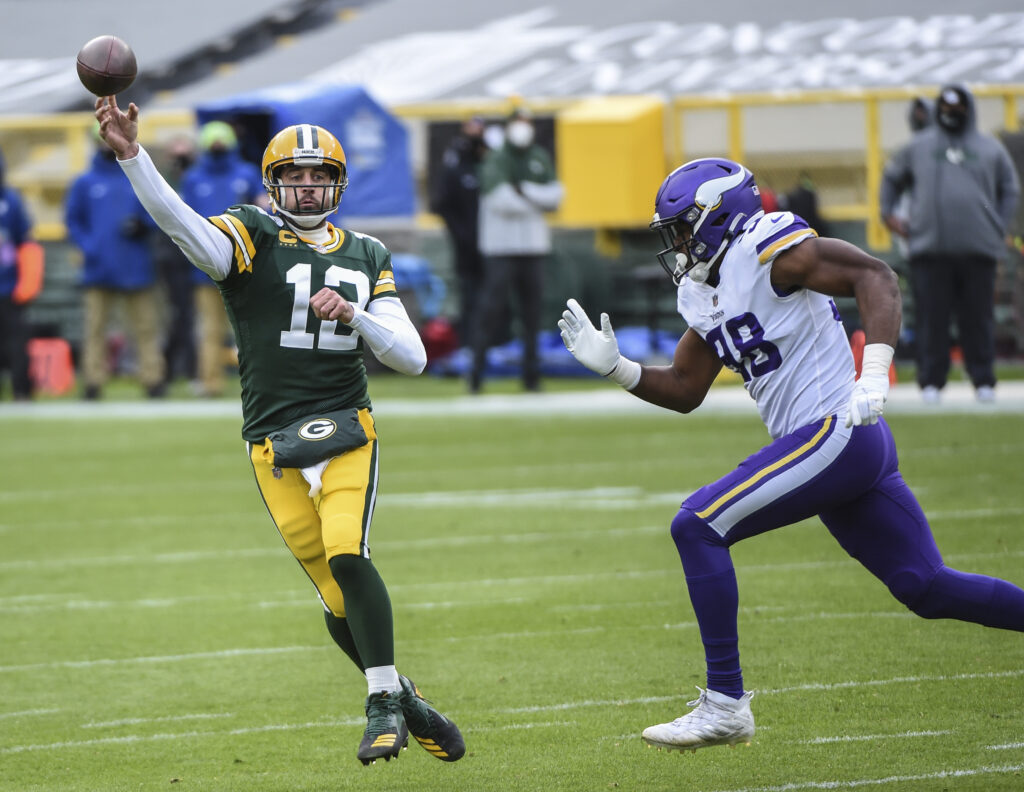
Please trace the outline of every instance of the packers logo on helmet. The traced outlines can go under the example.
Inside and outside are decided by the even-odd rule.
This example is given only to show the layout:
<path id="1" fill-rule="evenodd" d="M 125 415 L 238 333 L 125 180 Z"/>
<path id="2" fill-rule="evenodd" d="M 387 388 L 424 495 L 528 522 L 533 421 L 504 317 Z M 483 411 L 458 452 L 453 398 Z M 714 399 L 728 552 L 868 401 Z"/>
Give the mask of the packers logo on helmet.
<path id="1" fill-rule="evenodd" d="M 348 183 L 345 152 L 337 138 L 322 127 L 309 124 L 300 124 L 287 127 L 276 134 L 271 140 L 264 153 L 262 162 L 263 182 L 276 211 L 300 227 L 311 228 L 318 225 L 337 209 Z M 282 169 L 289 166 L 304 167 L 326 167 L 330 174 L 331 182 L 318 187 L 322 191 L 319 206 L 302 209 L 298 199 L 299 186 L 284 184 L 281 179 Z M 288 191 L 292 191 L 293 205 L 289 210 L 285 208 Z"/>

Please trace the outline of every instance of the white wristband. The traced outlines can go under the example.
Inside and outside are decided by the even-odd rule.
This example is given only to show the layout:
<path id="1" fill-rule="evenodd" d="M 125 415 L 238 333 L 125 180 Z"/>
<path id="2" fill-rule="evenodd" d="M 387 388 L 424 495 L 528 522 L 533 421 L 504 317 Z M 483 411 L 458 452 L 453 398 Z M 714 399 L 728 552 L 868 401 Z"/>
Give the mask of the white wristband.
<path id="1" fill-rule="evenodd" d="M 887 376 L 895 353 L 893 347 L 883 343 L 874 343 L 864 346 L 862 365 L 862 376 L 867 375 Z"/>
<path id="2" fill-rule="evenodd" d="M 633 390 L 639 382 L 642 368 L 640 364 L 625 357 L 620 355 L 614 367 L 604 376 L 627 390 Z"/>

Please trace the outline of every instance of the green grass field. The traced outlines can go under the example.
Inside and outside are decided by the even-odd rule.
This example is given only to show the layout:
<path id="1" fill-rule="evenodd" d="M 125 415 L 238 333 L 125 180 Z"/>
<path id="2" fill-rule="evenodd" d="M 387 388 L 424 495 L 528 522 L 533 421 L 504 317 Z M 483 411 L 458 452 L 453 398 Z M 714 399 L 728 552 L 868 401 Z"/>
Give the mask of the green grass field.
<path id="1" fill-rule="evenodd" d="M 1013 790 L 1024 789 L 1024 638 L 1019 634 L 911 616 L 813 520 L 741 543 L 734 550 L 741 592 L 741 652 L 759 729 L 752 746 L 672 755 L 645 748 L 638 735 L 645 726 L 677 717 L 703 682 L 703 655 L 668 526 L 683 495 L 726 472 L 768 438 L 755 416 L 593 415 L 391 416 L 377 409 L 382 446 L 382 488 L 370 541 L 394 604 L 399 667 L 463 727 L 470 753 L 455 765 L 438 762 L 414 744 L 395 761 L 363 768 L 354 756 L 363 725 L 364 680 L 329 640 L 313 590 L 278 538 L 252 480 L 235 418 L 3 419 L 0 470 L 0 790 L 392 791 L 589 790 Z M 1021 473 L 1024 415 L 900 415 L 890 417 L 906 477 L 922 501 L 949 564 L 1024 583 Z"/>

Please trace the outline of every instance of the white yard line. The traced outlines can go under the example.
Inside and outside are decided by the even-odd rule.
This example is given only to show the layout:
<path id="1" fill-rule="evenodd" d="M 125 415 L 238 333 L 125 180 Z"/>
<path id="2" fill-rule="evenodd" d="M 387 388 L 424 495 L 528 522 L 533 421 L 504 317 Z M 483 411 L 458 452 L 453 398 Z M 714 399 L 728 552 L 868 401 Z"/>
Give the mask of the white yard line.
<path id="1" fill-rule="evenodd" d="M 173 716 L 165 716 L 149 718 L 129 718 L 100 722 L 92 722 L 81 724 L 81 728 L 105 728 L 128 725 L 137 725 L 149 723 L 176 722 L 188 720 L 207 720 L 236 717 L 233 713 L 198 713 Z"/>
<path id="2" fill-rule="evenodd" d="M 528 508 L 549 507 L 551 502 L 558 502 L 560 506 L 585 509 L 630 508 L 655 505 L 678 505 L 689 494 L 684 492 L 645 492 L 636 487 L 624 488 L 597 488 L 577 490 L 541 490 L 463 491 L 423 493 L 398 493 L 383 497 L 383 502 L 409 506 L 460 506 L 476 508 L 498 505 L 504 508 Z M 405 549 L 442 548 L 487 544 L 542 542 L 570 538 L 668 534 L 668 511 L 665 524 L 620 527 L 602 531 L 539 531 L 500 535 L 484 533 L 429 537 L 405 540 L 384 539 L 374 542 L 374 547 L 395 552 Z M 186 551 L 148 555 L 103 556 L 60 560 L 61 565 L 93 566 L 147 563 L 190 563 L 200 561 L 218 561 L 231 558 L 282 555 L 283 547 L 275 547 L 200 551 Z M 928 515 L 933 520 L 966 520 L 1021 516 L 1024 512 L 1024 507 L 935 510 Z M 145 525 L 172 524 L 186 518 L 173 515 L 150 516 L 105 520 L 99 519 L 46 524 L 80 528 L 110 524 Z M 45 558 L 16 560 L 0 562 L 0 570 L 36 569 L 50 566 L 58 560 L 49 555 Z M 952 555 L 949 558 L 979 558 L 1022 555 L 1021 551 L 988 554 Z M 773 565 L 744 565 L 739 570 L 776 569 Z M 836 562 L 811 562 L 803 568 L 824 564 L 849 563 L 849 558 Z M 214 515 L 215 519 L 237 518 L 238 514 Z"/>
<path id="3" fill-rule="evenodd" d="M 884 679 L 830 683 L 810 683 L 786 688 L 757 690 L 757 695 L 771 695 L 795 692 L 805 692 L 876 687 L 897 684 L 910 684 L 924 682 L 956 682 L 977 679 L 997 679 L 1012 678 L 1024 676 L 1024 669 L 1017 669 L 1008 671 L 947 675 L 925 675 L 910 677 L 897 677 Z M 572 709 L 596 707 L 619 707 L 627 705 L 672 702 L 679 702 L 689 694 L 680 695 L 640 697 L 627 699 L 583 700 L 502 709 L 497 711 L 506 714 L 515 714 L 551 711 L 563 711 Z"/>
<path id="4" fill-rule="evenodd" d="M 579 724 L 573 721 L 554 721 L 552 722 L 522 723 L 497 726 L 470 728 L 462 730 L 469 734 L 477 734 L 481 733 L 536 729 L 541 728 L 566 728 L 564 727 L 576 728 Z"/>
<path id="5" fill-rule="evenodd" d="M 809 740 L 797 741 L 801 744 L 815 745 L 848 742 L 875 741 L 885 741 L 895 739 L 941 736 L 953 734 L 953 730 L 945 730 L 941 731 L 914 731 L 892 734 L 858 735 L 848 735 L 829 737 L 820 737 Z"/>
<path id="6" fill-rule="evenodd" d="M 867 778 L 848 780 L 793 782 L 776 786 L 751 787 L 723 790 L 717 792 L 797 792 L 801 790 L 825 790 L 850 789 L 899 783 L 961 778 L 985 775 L 1016 773 L 1024 769 L 1024 763 L 1015 765 L 989 766 L 952 770 L 943 770 L 927 773 L 879 778 Z"/>
<path id="7" fill-rule="evenodd" d="M 231 559 L 288 556 L 287 550 L 281 545 L 271 547 L 175 552 L 150 555 L 129 555 L 34 559 L 0 562 L 0 571 L 31 570 L 50 568 L 56 563 L 63 567 L 86 567 L 193 563 L 206 561 L 217 562 Z M 410 584 L 409 588 L 439 587 L 490 586 L 508 584 L 562 583 L 605 578 L 604 572 L 585 575 L 494 578 L 472 580 L 438 581 Z M 740 574 L 750 572 L 806 571 L 856 565 L 855 561 L 845 556 L 835 560 L 760 564 L 739 564 L 736 569 Z M 418 549 L 433 546 L 442 547 L 461 544 L 485 544 L 502 541 L 500 537 L 493 535 L 475 535 L 456 539 L 445 537 L 434 539 L 413 540 L 409 544 L 399 540 L 372 543 L 375 548 L 386 547 L 393 552 L 412 545 Z M 983 553 L 946 554 L 947 561 L 1017 558 L 1024 555 L 1023 550 Z M 611 529 L 607 531 L 589 532 L 590 536 L 626 536 L 640 534 L 655 535 L 663 529 L 657 526 L 646 526 L 636 529 Z M 639 578 L 681 573 L 678 568 L 654 570 L 643 570 L 624 573 L 612 573 L 612 577 Z M 558 538 L 568 538 L 564 532 L 530 534 L 524 541 L 548 541 Z"/>
<path id="8" fill-rule="evenodd" d="M 0 562 L 0 570 L 30 570 L 50 568 L 59 564 L 62 568 L 103 566 L 140 565 L 192 563 L 203 561 L 220 561 L 232 559 L 288 555 L 287 549 L 282 545 L 271 548 L 258 548 L 204 551 L 184 551 L 167 553 L 89 557 L 58 559 L 51 557 L 47 559 L 30 559 L 15 561 Z"/>
<path id="9" fill-rule="evenodd" d="M 53 714 L 60 712 L 60 709 L 37 709 L 27 710 L 5 713 L 0 713 L 0 720 L 39 716 Z"/>
<path id="10" fill-rule="evenodd" d="M 609 387 L 589 390 L 564 391 L 535 394 L 498 394 L 415 399 L 374 399 L 374 412 L 382 416 L 468 416 L 506 415 L 521 416 L 552 415 L 563 417 L 622 414 L 651 414 L 671 417 L 671 413 L 647 403 L 618 388 Z M 237 418 L 241 416 L 240 404 L 234 401 L 163 400 L 85 403 L 73 401 L 12 403 L 0 403 L 0 419 L 22 420 L 28 418 L 82 420 L 120 420 L 166 418 Z M 923 405 L 917 385 L 901 382 L 891 389 L 886 404 L 886 414 L 930 414 L 967 413 L 987 415 L 1024 412 L 1024 381 L 1005 381 L 996 386 L 996 402 L 981 405 L 975 400 L 973 389 L 967 382 L 953 382 L 944 387 L 941 404 Z M 755 404 L 743 388 L 735 385 L 714 386 L 700 410 L 701 414 L 757 416 Z"/>
<path id="11" fill-rule="evenodd" d="M 781 688 L 764 690 L 759 692 L 766 695 L 799 692 L 820 691 L 885 686 L 895 684 L 911 684 L 923 682 L 937 682 L 960 681 L 983 679 L 1000 679 L 1024 676 L 1024 669 L 1017 669 L 1000 672 L 990 672 L 968 673 L 949 675 L 922 675 L 875 680 L 853 681 L 830 683 L 811 683 Z"/>
<path id="12" fill-rule="evenodd" d="M 109 658 L 75 661 L 55 661 L 42 663 L 0 666 L 0 673 L 9 673 L 27 671 L 63 669 L 78 669 L 98 667 L 108 667 L 126 665 L 153 664 L 241 657 L 247 657 L 317 651 L 322 651 L 328 647 L 324 646 L 302 646 L 228 649 L 227 650 L 158 656 L 148 656 L 121 658 Z"/>
<path id="13" fill-rule="evenodd" d="M 340 719 L 328 719 L 296 724 L 269 724 L 256 727 L 240 728 L 223 731 L 193 731 L 178 733 L 146 735 L 128 735 L 79 740 L 62 741 L 53 743 L 12 746 L 0 749 L 0 755 L 42 751 L 52 751 L 73 748 L 85 748 L 100 745 L 142 743 L 244 735 L 271 732 L 354 726 L 361 726 L 365 724 L 365 718 L 342 718 Z M 464 730 L 470 734 L 541 728 L 563 728 L 577 725 L 571 722 L 559 721 L 553 722 L 509 724 L 502 726 L 485 727 Z"/>
<path id="14" fill-rule="evenodd" d="M 269 724 L 261 726 L 209 732 L 190 731 L 176 734 L 128 735 L 0 748 L 0 755 L 39 751 L 51 751 L 100 745 L 193 739 L 338 726 L 353 726 L 363 724 L 362 718 L 326 719 L 297 724 Z M 894 776 L 881 779 L 858 779 L 846 781 L 801 782 L 779 786 L 736 789 L 722 792 L 785 792 L 803 789 L 840 789 L 909 781 L 928 780 L 1020 771 L 1024 765 L 972 768 L 953 771 L 942 771 L 912 776 Z M 941 682 L 1013 677 L 1024 675 L 1024 668 L 1006 672 L 908 677 L 840 683 L 817 683 L 761 692 L 766 694 L 932 681 Z M 572 701 L 554 704 L 500 709 L 501 714 L 520 714 L 561 711 L 589 707 L 620 707 L 626 705 L 661 703 L 681 700 L 681 696 L 654 696 L 628 699 Z M 826 744 L 835 742 L 914 738 L 947 735 L 950 731 L 921 731 L 882 735 L 844 736 L 801 741 L 805 744 Z M 198 714 L 157 718 L 124 720 L 85 724 L 84 728 L 115 726 L 142 723 L 232 716 Z M 468 730 L 478 732 L 569 726 L 569 721 L 516 724 Z M 0 718 L 52 712 L 46 709 L 0 715 Z M 993 750 L 1024 747 L 1024 742 L 988 747 Z M 236 650 L 228 654 L 250 654 L 258 650 Z M 152 662 L 169 658 L 136 658 L 143 661 Z M 175 660 L 209 655 L 173 656 Z M 303 651 L 310 647 L 290 647 L 289 651 Z"/>
<path id="15" fill-rule="evenodd" d="M 58 661 L 0 666 L 0 673 L 32 672 L 59 669 L 86 669 L 100 667 L 184 662 L 307 652 L 326 651 L 330 647 L 325 644 L 318 646 L 298 646 L 231 649 L 169 655 Z M 969 673 L 947 676 L 916 676 L 885 679 L 828 683 L 810 683 L 784 688 L 761 690 L 761 695 L 799 691 L 828 690 L 887 685 L 889 684 L 1017 677 L 1024 674 L 1023 669 L 999 672 Z M 448 637 L 447 642 L 503 640 L 544 637 L 552 635 L 603 633 L 607 630 L 603 625 L 572 630 L 526 631 Z M 814 617 L 825 621 L 832 618 L 846 619 L 858 617 L 876 619 L 879 615 L 896 616 L 901 614 L 879 613 L 857 614 L 819 614 Z M 695 621 L 674 624 L 646 625 L 634 628 L 644 630 L 687 629 L 697 628 Z M 618 701 L 595 701 L 551 705 L 555 710 L 567 707 L 630 703 Z M 774 617 L 770 621 L 785 621 L 785 617 Z M 403 639 L 398 644 L 410 643 L 412 639 Z M 792 620 L 804 620 L 803 616 L 795 616 Z"/>
<path id="16" fill-rule="evenodd" d="M 145 735 L 128 735 L 80 740 L 63 741 L 54 743 L 13 746 L 0 749 L 0 755 L 39 751 L 49 751 L 70 748 L 77 748 L 111 744 L 126 744 L 199 738 L 231 736 L 279 731 L 286 731 L 343 726 L 365 725 L 365 718 L 346 718 L 325 720 L 296 724 L 272 724 L 256 727 L 242 728 L 223 731 L 193 731 L 180 733 Z"/>

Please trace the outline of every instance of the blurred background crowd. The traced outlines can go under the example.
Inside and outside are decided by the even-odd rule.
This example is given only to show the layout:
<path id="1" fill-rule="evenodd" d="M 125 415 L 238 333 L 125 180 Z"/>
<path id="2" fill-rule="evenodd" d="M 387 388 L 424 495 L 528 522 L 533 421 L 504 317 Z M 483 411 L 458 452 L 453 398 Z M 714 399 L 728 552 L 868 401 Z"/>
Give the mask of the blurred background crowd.
<path id="1" fill-rule="evenodd" d="M 139 60 L 139 77 L 118 101 L 140 105 L 145 147 L 185 200 L 204 216 L 238 203 L 266 204 L 259 164 L 266 141 L 283 126 L 306 121 L 331 129 L 346 149 L 351 184 L 334 224 L 379 237 L 392 251 L 398 288 L 424 340 L 433 375 L 465 378 L 467 390 L 479 393 L 493 377 L 514 377 L 535 391 L 545 377 L 587 375 L 562 348 L 555 325 L 568 295 L 612 316 L 625 355 L 646 362 L 668 359 L 682 330 L 673 287 L 655 260 L 657 241 L 648 229 L 656 188 L 669 170 L 696 156 L 724 156 L 747 164 L 759 181 L 766 210 L 793 210 L 821 234 L 844 238 L 890 263 L 901 276 L 905 303 L 898 359 L 915 365 L 923 392 L 946 384 L 943 369 L 989 344 L 997 362 L 1024 362 L 1024 213 L 998 164 L 977 200 L 991 204 L 999 247 L 977 250 L 982 228 L 941 218 L 960 187 L 947 181 L 933 187 L 903 161 L 922 134 L 940 135 L 946 164 L 959 168 L 972 149 L 967 133 L 995 142 L 1017 185 L 1024 168 L 1024 14 L 1010 2 L 978 0 L 966 14 L 957 3 L 867 2 L 838 16 L 825 5 L 733 3 L 721 10 L 645 0 L 603 9 L 581 0 L 557 0 L 532 8 L 504 0 L 478 6 L 410 0 L 252 0 L 244 5 L 183 2 L 142 12 L 122 1 L 0 0 L 5 26 L 0 86 L 0 399 L 64 396 L 99 399 L 111 377 L 131 377 L 148 398 L 184 393 L 212 398 L 229 391 L 236 364 L 233 341 L 216 288 L 151 224 L 96 132 L 90 97 L 75 77 L 74 54 L 91 37 L 109 32 L 131 43 Z M 914 237 L 925 209 L 913 207 L 914 190 L 935 200 L 933 221 L 952 233 L 939 247 Z M 943 86 L 960 86 L 970 125 L 953 131 L 942 118 Z M 938 266 L 951 260 L 946 307 L 934 308 Z M 956 267 L 983 292 L 963 302 Z M 987 316 L 991 340 L 978 340 L 969 318 Z M 839 304 L 849 329 L 857 330 L 856 306 Z M 967 361 L 967 373 L 980 390 L 989 383 Z"/>

